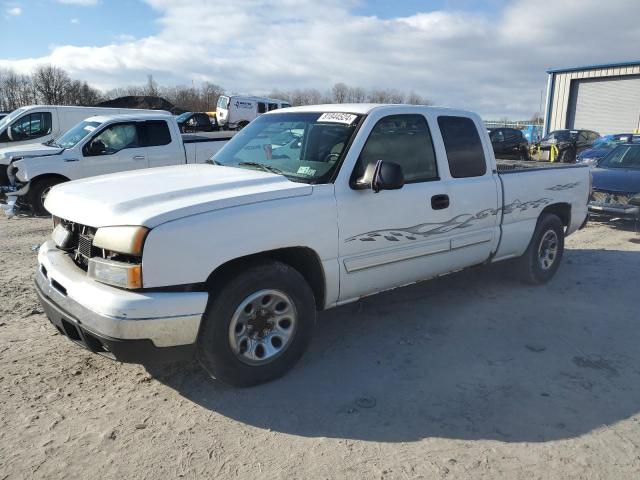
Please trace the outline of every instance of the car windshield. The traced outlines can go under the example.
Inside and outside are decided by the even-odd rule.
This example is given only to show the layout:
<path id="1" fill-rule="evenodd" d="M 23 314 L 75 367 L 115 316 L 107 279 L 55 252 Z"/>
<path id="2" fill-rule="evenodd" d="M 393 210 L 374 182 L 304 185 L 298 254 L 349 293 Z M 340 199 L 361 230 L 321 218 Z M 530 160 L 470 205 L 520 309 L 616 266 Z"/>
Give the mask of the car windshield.
<path id="1" fill-rule="evenodd" d="M 186 112 L 182 114 L 181 114 L 176 117 L 176 121 L 179 122 L 183 122 L 187 120 L 192 114 L 192 112 Z"/>
<path id="2" fill-rule="evenodd" d="M 612 149 L 616 146 L 622 143 L 632 142 L 632 135 L 607 135 L 597 139 L 593 144 L 593 148 L 606 149 Z"/>
<path id="3" fill-rule="evenodd" d="M 83 139 L 97 128 L 100 124 L 100 122 L 94 121 L 82 121 L 73 127 L 57 139 L 49 143 L 50 145 L 65 148 L 72 148 Z"/>
<path id="4" fill-rule="evenodd" d="M 640 145 L 619 145 L 598 163 L 598 167 L 613 168 L 640 169 Z"/>
<path id="5" fill-rule="evenodd" d="M 547 134 L 542 140 L 543 142 L 547 141 L 567 141 L 575 139 L 578 135 L 578 131 L 562 130 L 556 130 L 558 131 L 553 131 Z"/>
<path id="6" fill-rule="evenodd" d="M 0 120 L 0 131 L 4 129 L 7 125 L 11 123 L 25 111 L 28 109 L 26 107 L 22 107 L 12 112 L 8 115 L 1 119 Z"/>
<path id="7" fill-rule="evenodd" d="M 228 144 L 212 157 L 212 162 L 221 165 L 269 171 L 284 175 L 290 180 L 307 183 L 325 183 L 330 180 L 361 118 L 359 115 L 344 113 L 301 112 L 297 113 L 283 113 L 266 114 L 256 119 L 234 136 Z"/>

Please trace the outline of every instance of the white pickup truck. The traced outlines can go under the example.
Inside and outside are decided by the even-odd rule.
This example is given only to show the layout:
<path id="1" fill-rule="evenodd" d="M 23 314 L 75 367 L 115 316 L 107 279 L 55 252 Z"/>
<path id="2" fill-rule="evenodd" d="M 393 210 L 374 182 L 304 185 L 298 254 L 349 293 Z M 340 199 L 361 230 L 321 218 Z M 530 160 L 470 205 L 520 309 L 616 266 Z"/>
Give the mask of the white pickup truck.
<path id="1" fill-rule="evenodd" d="M 355 301 L 362 297 L 476 265 L 511 259 L 525 281 L 536 285 L 551 280 L 561 262 L 565 236 L 577 231 L 586 221 L 590 182 L 589 168 L 578 165 L 544 165 L 528 162 L 497 165 L 486 130 L 477 114 L 457 110 L 418 106 L 347 104 L 289 108 L 264 114 L 245 128 L 214 156 L 212 165 L 188 165 L 109 175 L 58 185 L 46 198 L 46 208 L 54 215 L 53 237 L 39 248 L 36 289 L 50 321 L 68 338 L 95 352 L 121 361 L 142 363 L 195 356 L 210 374 L 234 386 L 254 385 L 278 377 L 292 367 L 304 352 L 315 329 L 316 311 Z"/>
<path id="2" fill-rule="evenodd" d="M 42 144 L 29 144 L 0 150 L 0 190 L 9 197 L 8 207 L 4 209 L 10 217 L 15 207 L 29 208 L 37 214 L 44 214 L 44 200 L 52 186 L 67 181 L 99 175 L 137 169 L 188 163 L 205 163 L 232 137 L 233 133 L 226 132 L 196 135 L 182 135 L 174 118 L 166 113 L 155 113 L 148 111 L 143 113 L 101 116 L 94 116 L 80 122 L 59 137 Z"/>

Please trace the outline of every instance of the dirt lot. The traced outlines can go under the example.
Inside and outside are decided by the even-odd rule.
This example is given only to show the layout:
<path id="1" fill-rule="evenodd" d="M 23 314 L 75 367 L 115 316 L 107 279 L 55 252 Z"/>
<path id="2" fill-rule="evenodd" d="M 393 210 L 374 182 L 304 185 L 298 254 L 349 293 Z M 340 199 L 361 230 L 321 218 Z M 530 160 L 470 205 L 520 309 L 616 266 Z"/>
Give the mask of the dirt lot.
<path id="1" fill-rule="evenodd" d="M 566 257 L 557 277 L 547 286 L 531 288 L 516 283 L 506 267 L 479 268 L 385 294 L 322 314 L 314 345 L 294 371 L 281 380 L 252 389 L 234 390 L 207 378 L 194 363 L 149 368 L 118 364 L 84 351 L 55 332 L 37 303 L 31 282 L 37 254 L 31 249 L 50 233 L 49 220 L 23 218 L 11 220 L 0 220 L 0 480 L 24 478 L 342 478 L 639 478 L 640 474 L 640 313 L 639 308 L 640 237 L 626 227 L 593 224 L 568 239 Z"/>

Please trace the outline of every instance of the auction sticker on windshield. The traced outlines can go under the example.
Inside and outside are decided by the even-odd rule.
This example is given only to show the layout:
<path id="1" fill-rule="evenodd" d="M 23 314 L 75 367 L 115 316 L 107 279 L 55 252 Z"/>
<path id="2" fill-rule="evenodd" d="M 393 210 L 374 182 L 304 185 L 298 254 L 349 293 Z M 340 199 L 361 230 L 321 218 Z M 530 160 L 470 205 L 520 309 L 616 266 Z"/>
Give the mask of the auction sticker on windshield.
<path id="1" fill-rule="evenodd" d="M 349 125 L 357 118 L 357 115 L 345 113 L 334 112 L 332 113 L 324 113 L 318 118 L 317 122 L 328 122 L 341 123 Z"/>

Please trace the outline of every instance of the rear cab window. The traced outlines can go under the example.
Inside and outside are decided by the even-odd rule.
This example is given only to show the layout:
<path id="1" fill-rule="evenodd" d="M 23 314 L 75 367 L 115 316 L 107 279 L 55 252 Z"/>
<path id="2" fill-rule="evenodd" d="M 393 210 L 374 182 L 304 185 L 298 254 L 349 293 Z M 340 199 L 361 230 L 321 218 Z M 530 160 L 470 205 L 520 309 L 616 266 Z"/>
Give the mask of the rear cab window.
<path id="1" fill-rule="evenodd" d="M 485 175 L 487 170 L 486 165 L 486 160 L 482 143 L 475 124 L 471 118 L 456 116 L 439 116 L 438 123 L 443 139 L 451 176 L 455 178 L 461 178 L 476 177 Z"/>
<path id="2" fill-rule="evenodd" d="M 171 135 L 166 121 L 159 120 L 157 121 L 154 120 L 150 121 L 145 121 L 139 126 L 141 142 L 142 146 L 148 147 L 168 145 L 171 141 Z"/>

